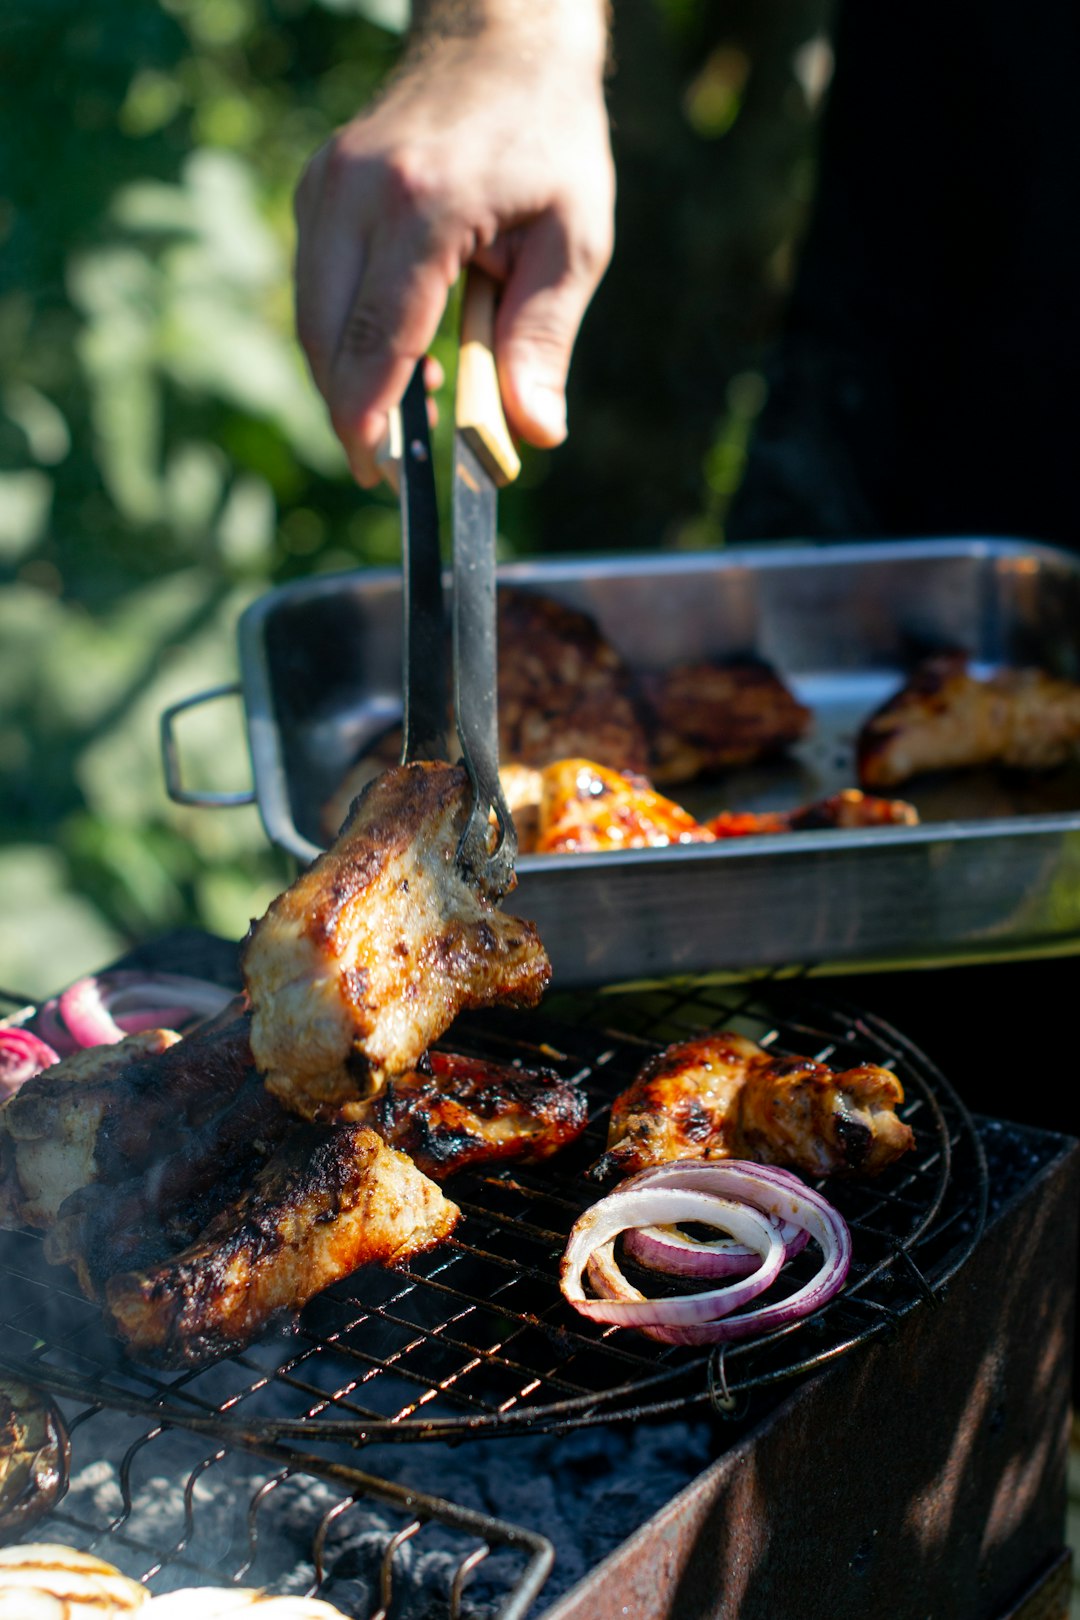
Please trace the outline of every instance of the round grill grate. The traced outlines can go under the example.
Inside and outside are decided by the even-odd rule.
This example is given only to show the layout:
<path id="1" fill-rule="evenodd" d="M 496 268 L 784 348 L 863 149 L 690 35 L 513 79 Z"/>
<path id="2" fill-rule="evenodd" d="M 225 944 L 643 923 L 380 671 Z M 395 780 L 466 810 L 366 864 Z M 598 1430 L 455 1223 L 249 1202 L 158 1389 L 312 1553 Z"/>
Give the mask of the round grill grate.
<path id="1" fill-rule="evenodd" d="M 770 977 L 731 985 L 677 984 L 646 992 L 561 996 L 540 1014 L 477 1015 L 454 1026 L 453 1047 L 492 1058 L 544 1064 L 576 1077 L 591 1099 L 591 1122 L 582 1139 L 549 1163 L 457 1178 L 450 1189 L 466 1216 L 452 1240 L 404 1269 L 364 1271 L 312 1301 L 293 1333 L 269 1335 L 245 1352 L 201 1371 L 163 1373 L 128 1362 L 67 1275 L 45 1265 L 36 1236 L 0 1233 L 1 1362 L 48 1388 L 255 1446 L 288 1440 L 348 1442 L 430 1440 L 545 1432 L 662 1414 L 709 1401 L 721 1413 L 737 1412 L 751 1391 L 817 1369 L 877 1335 L 942 1290 L 976 1244 L 987 1213 L 987 1175 L 982 1147 L 969 1112 L 931 1062 L 889 1025 L 810 992 L 807 983 Z M 846 1068 L 867 1061 L 895 1069 L 907 1094 L 901 1113 L 915 1131 L 915 1150 L 874 1180 L 829 1181 L 824 1188 L 851 1225 L 855 1257 L 843 1294 L 815 1316 L 764 1337 L 715 1351 L 659 1346 L 630 1330 L 606 1328 L 578 1316 L 558 1293 L 558 1264 L 573 1220 L 598 1194 L 581 1174 L 603 1148 L 610 1103 L 659 1045 L 726 1026 L 776 1051 Z M 802 1280 L 795 1261 L 790 1286 Z"/>

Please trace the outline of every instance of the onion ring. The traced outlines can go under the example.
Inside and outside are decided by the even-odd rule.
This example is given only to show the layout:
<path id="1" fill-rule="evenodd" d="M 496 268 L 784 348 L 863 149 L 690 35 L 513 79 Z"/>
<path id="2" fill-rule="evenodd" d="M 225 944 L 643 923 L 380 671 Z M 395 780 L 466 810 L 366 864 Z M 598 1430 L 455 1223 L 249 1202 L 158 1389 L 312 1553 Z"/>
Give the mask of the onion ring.
<path id="1" fill-rule="evenodd" d="M 180 1028 L 194 1020 L 215 1016 L 232 1000 L 235 993 L 212 982 L 185 975 L 117 969 L 78 979 L 56 999 L 45 1003 L 35 1021 L 44 1036 L 47 1031 L 56 1037 L 52 1044 L 66 1043 L 67 1051 L 104 1044 L 115 1044 L 129 1034 L 157 1027 Z"/>
<path id="2" fill-rule="evenodd" d="M 669 1187 L 691 1188 L 742 1199 L 777 1218 L 803 1226 L 822 1249 L 823 1257 L 819 1271 L 789 1298 L 710 1325 L 711 1332 L 693 1324 L 663 1324 L 649 1335 L 665 1343 L 708 1344 L 738 1340 L 782 1327 L 820 1308 L 838 1293 L 847 1277 L 851 1259 L 851 1238 L 846 1222 L 826 1199 L 783 1168 L 736 1161 L 670 1161 L 645 1169 L 627 1181 L 620 1190 Z"/>
<path id="3" fill-rule="evenodd" d="M 631 1189 L 627 1185 L 586 1210 L 573 1227 L 560 1271 L 560 1286 L 565 1297 L 582 1314 L 601 1322 L 648 1328 L 672 1324 L 693 1328 L 709 1324 L 757 1296 L 776 1278 L 784 1262 L 784 1245 L 777 1227 L 753 1208 L 708 1194 L 682 1189 Z M 760 1254 L 760 1263 L 753 1275 L 720 1288 L 659 1300 L 649 1300 L 624 1280 L 617 1298 L 588 1299 L 581 1285 L 581 1274 L 591 1257 L 627 1228 L 673 1220 L 690 1220 L 725 1229 Z"/>
<path id="4" fill-rule="evenodd" d="M 0 1027 L 0 1103 L 16 1092 L 24 1082 L 59 1061 L 58 1054 L 51 1046 L 29 1031 L 17 1025 Z"/>
<path id="5" fill-rule="evenodd" d="M 743 1276 L 755 1269 L 760 1259 L 757 1253 L 731 1239 L 704 1240 L 691 1237 L 670 1224 L 662 1226 L 654 1225 L 626 1231 L 623 1242 L 626 1254 L 642 1266 L 671 1275 L 698 1277 Z M 786 1221 L 779 1226 L 788 1260 L 799 1254 L 809 1240 L 809 1232 Z"/>

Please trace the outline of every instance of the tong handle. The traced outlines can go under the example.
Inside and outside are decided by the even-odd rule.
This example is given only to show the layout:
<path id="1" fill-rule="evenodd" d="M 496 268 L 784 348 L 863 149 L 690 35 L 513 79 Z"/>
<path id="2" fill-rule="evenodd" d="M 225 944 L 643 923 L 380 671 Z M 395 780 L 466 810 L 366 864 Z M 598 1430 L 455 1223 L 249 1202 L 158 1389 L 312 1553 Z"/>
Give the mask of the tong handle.
<path id="1" fill-rule="evenodd" d="M 448 710 L 444 658 L 445 626 L 438 509 L 422 360 L 417 365 L 401 403 L 398 422 L 390 425 L 399 432 L 398 459 L 403 555 L 403 687 L 404 709 L 403 763 L 445 759 Z"/>
<path id="2" fill-rule="evenodd" d="M 494 352 L 496 285 L 492 278 L 471 265 L 467 270 L 463 294 L 455 407 L 455 423 L 495 484 L 501 487 L 513 482 L 520 474 L 521 464 L 509 432 L 503 409 Z"/>

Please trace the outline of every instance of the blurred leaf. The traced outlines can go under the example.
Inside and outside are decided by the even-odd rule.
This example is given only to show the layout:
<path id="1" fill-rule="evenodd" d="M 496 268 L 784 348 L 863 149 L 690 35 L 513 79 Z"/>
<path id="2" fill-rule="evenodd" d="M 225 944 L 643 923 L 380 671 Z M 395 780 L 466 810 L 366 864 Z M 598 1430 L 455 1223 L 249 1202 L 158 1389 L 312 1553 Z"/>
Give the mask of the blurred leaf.
<path id="1" fill-rule="evenodd" d="M 9 563 L 18 561 L 30 551 L 45 531 L 52 497 L 52 480 L 42 472 L 30 470 L 22 472 L 0 473 L 0 558 Z"/>

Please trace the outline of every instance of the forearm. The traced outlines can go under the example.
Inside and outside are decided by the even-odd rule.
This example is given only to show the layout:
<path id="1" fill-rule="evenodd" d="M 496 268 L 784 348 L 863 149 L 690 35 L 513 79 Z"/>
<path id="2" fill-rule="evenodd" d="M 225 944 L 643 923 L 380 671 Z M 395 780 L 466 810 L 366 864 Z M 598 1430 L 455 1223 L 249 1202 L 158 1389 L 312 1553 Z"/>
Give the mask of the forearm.
<path id="1" fill-rule="evenodd" d="M 611 0 L 413 0 L 406 66 L 424 60 L 432 50 L 457 40 L 473 49 L 512 49 L 524 62 L 557 54 L 567 63 L 584 72 L 602 74 L 607 60 Z"/>

